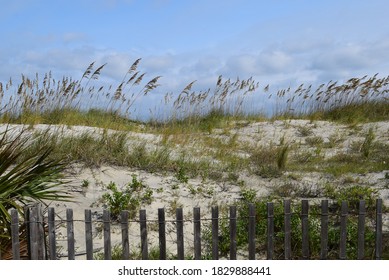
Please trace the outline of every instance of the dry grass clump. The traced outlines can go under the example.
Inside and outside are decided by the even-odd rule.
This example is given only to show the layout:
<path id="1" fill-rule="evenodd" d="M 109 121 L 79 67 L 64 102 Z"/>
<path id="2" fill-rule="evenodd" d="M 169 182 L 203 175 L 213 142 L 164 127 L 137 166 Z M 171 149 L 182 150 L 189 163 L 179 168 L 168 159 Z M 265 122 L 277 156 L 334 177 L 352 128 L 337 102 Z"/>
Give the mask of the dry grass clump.
<path id="1" fill-rule="evenodd" d="M 282 175 L 282 171 L 286 168 L 287 161 L 290 148 L 288 144 L 283 144 L 279 146 L 270 145 L 266 147 L 262 146 L 252 148 L 249 152 L 250 154 L 250 159 L 252 166 L 254 174 L 258 175 L 264 178 L 269 178 L 278 177 Z"/>
<path id="2" fill-rule="evenodd" d="M 196 120 L 198 118 L 213 112 L 218 112 L 227 115 L 238 115 L 242 113 L 245 97 L 249 94 L 255 92 L 260 85 L 251 78 L 244 80 L 240 80 L 238 77 L 234 82 L 229 79 L 223 81 L 222 76 L 219 76 L 214 90 L 209 89 L 205 91 L 196 92 L 191 90 L 194 82 L 189 83 L 173 102 L 174 110 L 175 114 L 172 119 L 179 119 L 186 118 L 190 121 Z"/>
<path id="3" fill-rule="evenodd" d="M 294 91 L 290 88 L 278 91 L 276 95 L 278 99 L 283 101 L 278 111 L 276 112 L 275 117 L 306 117 L 315 119 L 336 120 L 347 122 L 387 120 L 389 117 L 389 91 L 388 87 L 389 83 L 389 76 L 381 78 L 377 74 L 372 77 L 365 76 L 360 78 L 352 78 L 341 84 L 337 81 L 331 81 L 326 84 L 324 83 L 314 89 L 312 85 L 306 86 L 302 84 Z"/>
<path id="4" fill-rule="evenodd" d="M 0 122 L 31 124 L 44 123 L 84 124 L 89 117 L 84 114 L 91 114 L 90 110 L 94 110 L 98 109 L 113 117 L 113 122 L 120 121 L 123 117 L 130 118 L 131 110 L 135 102 L 159 86 L 158 82 L 160 76 L 155 77 L 145 83 L 143 83 L 146 74 L 136 70 L 141 59 L 137 59 L 131 66 L 118 86 L 107 85 L 102 82 L 97 83 L 103 69 L 106 64 L 96 67 L 94 61 L 89 65 L 79 80 L 74 80 L 70 77 L 64 77 L 60 80 L 55 80 L 50 72 L 45 75 L 42 82 L 38 74 L 32 79 L 22 75 L 20 84 L 15 86 L 11 78 L 4 87 L 0 82 Z"/>

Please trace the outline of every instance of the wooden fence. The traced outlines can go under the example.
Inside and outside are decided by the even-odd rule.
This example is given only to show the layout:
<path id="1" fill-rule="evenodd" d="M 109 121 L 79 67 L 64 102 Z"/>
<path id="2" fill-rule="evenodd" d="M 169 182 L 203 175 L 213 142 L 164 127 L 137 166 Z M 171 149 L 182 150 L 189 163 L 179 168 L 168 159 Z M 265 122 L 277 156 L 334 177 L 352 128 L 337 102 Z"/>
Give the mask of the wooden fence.
<path id="1" fill-rule="evenodd" d="M 48 208 L 47 218 L 41 217 L 39 206 L 27 208 L 22 223 L 16 210 L 11 210 L 12 223 L 11 227 L 12 239 L 12 259 L 20 259 L 20 227 L 26 224 L 27 228 L 28 259 L 57 259 L 56 221 L 54 208 Z M 211 239 L 211 259 L 219 259 L 220 227 L 219 207 L 213 207 L 211 217 L 207 219 L 201 217 L 199 208 L 193 208 L 193 218 L 189 222 L 193 223 L 193 259 L 202 259 L 202 226 L 205 220 L 210 225 Z M 165 220 L 165 211 L 162 207 L 158 212 L 158 237 L 159 259 L 167 259 L 166 240 L 166 224 L 171 222 L 175 226 L 176 236 L 176 259 L 185 259 L 183 223 L 189 220 L 184 220 L 182 207 L 177 209 L 175 220 Z M 120 219 L 122 255 L 123 259 L 129 259 L 130 255 L 129 241 L 129 221 L 138 223 L 140 230 L 140 239 L 141 259 L 149 259 L 148 238 L 148 220 L 146 216 L 146 210 L 139 210 L 139 220 L 129 220 L 129 214 L 126 210 L 121 213 Z M 311 215 L 308 200 L 301 200 L 301 212 L 297 213 L 300 221 L 301 239 L 299 259 L 310 259 L 310 226 L 309 219 Z M 291 223 L 292 219 L 291 204 L 290 200 L 284 200 L 283 205 L 283 259 L 295 259 L 294 253 L 296 246 L 292 242 L 292 228 Z M 375 246 L 373 259 L 382 259 L 383 237 L 383 226 L 382 199 L 376 201 L 373 223 L 369 225 L 374 229 Z M 329 205 L 328 200 L 322 200 L 320 206 L 320 259 L 328 259 L 329 217 Z M 343 202 L 338 215 L 339 242 L 338 253 L 338 259 L 346 259 L 348 241 L 347 234 L 347 223 L 350 216 L 347 202 Z M 274 243 L 275 233 L 274 206 L 273 202 L 268 202 L 266 206 L 266 251 L 262 254 L 268 259 L 274 259 Z M 247 216 L 248 222 L 247 232 L 248 242 L 248 259 L 255 259 L 258 254 L 256 235 L 256 225 L 257 221 L 255 204 L 249 204 Z M 365 249 L 366 205 L 362 199 L 359 203 L 357 230 L 357 259 L 365 259 Z M 227 219 L 230 233 L 229 256 L 226 257 L 232 260 L 237 259 L 237 223 L 238 219 L 236 206 L 230 206 Z M 104 244 L 104 259 L 112 259 L 111 230 L 112 221 L 108 210 L 104 210 L 101 221 Z M 67 258 L 71 260 L 75 259 L 75 246 L 73 209 L 66 209 L 66 219 L 61 221 L 66 223 L 67 243 Z M 92 215 L 91 210 L 85 210 L 85 237 L 86 259 L 93 259 L 94 253 L 92 231 Z"/>

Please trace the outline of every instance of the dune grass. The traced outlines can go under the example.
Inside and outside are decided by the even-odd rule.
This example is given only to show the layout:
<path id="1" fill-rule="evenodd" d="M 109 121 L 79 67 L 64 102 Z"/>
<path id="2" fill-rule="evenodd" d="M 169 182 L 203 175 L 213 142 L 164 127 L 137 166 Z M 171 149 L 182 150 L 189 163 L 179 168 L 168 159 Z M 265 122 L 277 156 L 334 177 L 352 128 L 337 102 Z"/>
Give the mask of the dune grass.
<path id="1" fill-rule="evenodd" d="M 219 76 L 214 87 L 201 91 L 192 91 L 195 81 L 190 82 L 179 94 L 167 93 L 164 97 L 164 102 L 169 111 L 169 116 L 163 119 L 150 119 L 145 123 L 152 128 L 187 129 L 209 131 L 230 121 L 246 119 L 258 120 L 296 118 L 337 121 L 349 123 L 389 120 L 389 77 L 379 78 L 377 74 L 371 77 L 352 78 L 343 83 L 333 81 L 317 86 L 300 84 L 295 90 L 291 87 L 272 92 L 269 85 L 261 89 L 259 84 L 251 78 L 231 80 Z M 138 123 L 130 116 L 139 100 L 144 98 L 159 86 L 158 82 L 161 76 L 154 77 L 145 82 L 146 74 L 138 70 L 141 59 L 137 59 L 130 67 L 118 85 L 110 85 L 100 79 L 105 65 L 97 66 L 93 62 L 89 65 L 79 80 L 75 80 L 70 76 L 55 81 L 50 71 L 41 80 L 38 73 L 33 79 L 22 75 L 20 84 L 15 84 L 11 79 L 4 85 L 0 82 L 0 122 L 5 123 L 34 124 L 42 123 L 55 124 L 99 126 L 97 127 L 129 129 L 134 128 L 133 123 Z M 262 104 L 249 104 L 250 111 L 247 110 L 247 98 L 258 94 L 259 99 L 269 98 L 276 101 L 271 115 L 261 109 Z"/>
<path id="2" fill-rule="evenodd" d="M 338 155 L 324 160 L 319 151 L 325 148 L 322 142 L 310 134 L 310 129 L 306 127 L 299 128 L 300 137 L 307 137 L 307 142 L 315 151 L 301 151 L 295 146 L 271 144 L 267 147 L 252 147 L 237 142 L 230 130 L 246 126 L 253 122 L 286 119 L 326 120 L 356 125 L 367 122 L 389 121 L 388 77 L 380 78 L 376 75 L 372 77 L 353 78 L 343 83 L 330 81 L 317 87 L 302 84 L 295 89 L 283 89 L 274 94 L 267 85 L 262 89 L 252 78 L 231 80 L 219 76 L 213 89 L 198 92 L 191 90 L 195 82 L 191 82 L 178 94 L 166 94 L 164 100 L 171 115 L 165 119 L 153 119 L 143 122 L 132 119 L 131 114 L 138 101 L 157 88 L 160 76 L 153 77 L 145 83 L 146 73 L 137 70 L 141 59 L 137 59 L 130 67 L 118 85 L 107 85 L 99 80 L 105 65 L 97 66 L 92 62 L 78 81 L 68 76 L 56 81 L 50 72 L 41 80 L 38 75 L 31 79 L 23 75 L 20 84 L 15 85 L 11 79 L 4 85 L 0 83 L 0 122 L 33 126 L 38 124 L 62 125 L 69 127 L 80 125 L 103 128 L 105 133 L 96 137 L 85 134 L 78 137 L 71 136 L 60 138 L 54 135 L 37 135 L 31 150 L 46 145 L 53 149 L 52 157 L 82 163 L 88 166 L 99 166 L 103 164 L 119 165 L 139 168 L 150 171 L 169 171 L 178 172 L 182 166 L 193 176 L 208 174 L 218 174 L 227 170 L 232 175 L 244 170 L 262 176 L 279 177 L 284 171 L 321 169 L 331 173 L 339 173 L 384 170 L 387 166 L 387 158 L 382 159 L 386 145 L 373 145 L 374 139 L 361 145 L 361 150 L 358 155 Z M 250 104 L 250 114 L 246 109 L 247 98 L 257 94 L 265 94 L 261 97 L 273 98 L 277 100 L 272 116 L 261 110 L 252 110 L 255 104 Z M 162 141 L 151 150 L 146 148 L 148 143 L 144 142 L 128 145 L 128 139 L 125 133 L 129 131 L 136 132 L 146 132 L 161 137 Z M 196 159 L 187 151 L 188 157 L 177 156 L 177 145 L 196 154 Z M 216 131 L 229 141 L 218 141 L 212 137 L 207 139 L 207 135 L 211 135 Z M 109 128 L 119 132 L 107 133 Z M 239 154 L 244 153 L 248 155 L 242 158 Z"/>

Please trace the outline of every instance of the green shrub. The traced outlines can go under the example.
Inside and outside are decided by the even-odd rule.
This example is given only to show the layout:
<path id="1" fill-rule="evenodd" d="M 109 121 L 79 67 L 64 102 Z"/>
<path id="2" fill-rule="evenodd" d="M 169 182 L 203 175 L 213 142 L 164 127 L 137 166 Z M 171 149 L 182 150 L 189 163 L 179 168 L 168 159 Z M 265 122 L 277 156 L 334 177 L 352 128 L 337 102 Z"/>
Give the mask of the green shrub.
<path id="1" fill-rule="evenodd" d="M 119 219 L 120 213 L 124 210 L 128 210 L 130 219 L 136 216 L 138 208 L 143 204 L 151 204 L 153 197 L 153 191 L 141 181 L 138 180 L 136 175 L 132 175 L 132 180 L 123 190 L 119 190 L 116 184 L 112 182 L 109 183 L 107 187 L 108 192 L 104 193 L 102 197 L 102 201 L 107 204 L 108 208 L 113 219 Z"/>
<path id="2" fill-rule="evenodd" d="M 189 177 L 187 175 L 185 167 L 180 166 L 178 170 L 175 175 L 176 178 L 179 182 L 184 183 L 188 183 Z"/>
<path id="3" fill-rule="evenodd" d="M 358 185 L 347 187 L 336 187 L 330 184 L 327 184 L 324 189 L 324 196 L 334 200 L 334 201 L 339 208 L 343 200 L 348 202 L 349 209 L 353 210 L 357 210 L 359 207 L 359 200 L 365 200 L 366 207 L 370 209 L 374 209 L 376 201 L 378 197 L 378 190 L 367 186 L 362 186 Z"/>

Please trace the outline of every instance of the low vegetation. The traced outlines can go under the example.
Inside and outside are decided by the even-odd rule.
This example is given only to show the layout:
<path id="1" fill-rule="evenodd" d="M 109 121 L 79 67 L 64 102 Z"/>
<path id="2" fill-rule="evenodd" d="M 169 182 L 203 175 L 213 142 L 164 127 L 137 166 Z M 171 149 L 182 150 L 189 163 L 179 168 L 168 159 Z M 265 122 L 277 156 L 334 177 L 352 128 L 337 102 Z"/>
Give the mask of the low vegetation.
<path id="1" fill-rule="evenodd" d="M 151 203 L 153 199 L 153 193 L 152 189 L 145 185 L 142 181 L 138 179 L 136 175 L 132 175 L 132 181 L 121 190 L 113 181 L 106 186 L 107 192 L 103 194 L 101 202 L 106 205 L 111 214 L 111 218 L 115 220 L 119 220 L 121 212 L 125 210 L 129 212 L 129 218 L 132 219 L 138 214 L 139 207 L 142 205 L 147 205 Z"/>

